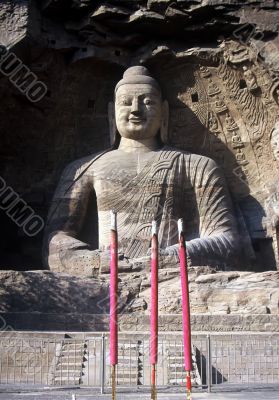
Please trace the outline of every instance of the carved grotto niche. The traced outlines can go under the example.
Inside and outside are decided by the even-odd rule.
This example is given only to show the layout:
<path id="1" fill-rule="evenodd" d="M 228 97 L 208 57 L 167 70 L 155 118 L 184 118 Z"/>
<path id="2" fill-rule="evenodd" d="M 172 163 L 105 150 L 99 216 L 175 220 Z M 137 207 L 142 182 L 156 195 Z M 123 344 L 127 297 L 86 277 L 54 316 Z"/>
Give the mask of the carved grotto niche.
<path id="1" fill-rule="evenodd" d="M 160 80 L 164 82 L 164 90 L 170 102 L 170 143 L 178 147 L 211 157 L 223 168 L 234 202 L 239 224 L 239 230 L 243 238 L 246 255 L 252 264 L 256 259 L 267 268 L 275 267 L 277 256 L 273 253 L 276 248 L 273 236 L 273 249 L 271 244 L 272 239 L 265 227 L 266 211 L 266 200 L 268 196 L 268 184 L 276 179 L 278 172 L 278 165 L 272 155 L 270 144 L 270 133 L 279 115 L 278 99 L 279 91 L 279 81 L 272 76 L 262 60 L 258 58 L 256 49 L 249 44 L 242 44 L 232 40 L 220 42 L 218 54 L 209 53 L 202 57 L 198 53 L 178 65 L 174 65 L 161 73 Z"/>

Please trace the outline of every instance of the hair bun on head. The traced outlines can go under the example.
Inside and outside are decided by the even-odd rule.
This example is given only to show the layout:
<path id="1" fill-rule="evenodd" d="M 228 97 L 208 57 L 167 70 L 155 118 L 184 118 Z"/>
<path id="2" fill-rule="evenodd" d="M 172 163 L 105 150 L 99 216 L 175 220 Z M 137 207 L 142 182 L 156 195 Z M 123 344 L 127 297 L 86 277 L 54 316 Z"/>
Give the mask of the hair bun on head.
<path id="1" fill-rule="evenodd" d="M 149 71 L 146 67 L 142 66 L 134 66 L 129 68 L 124 72 L 123 77 L 117 84 L 115 88 L 115 94 L 118 89 L 121 86 L 125 84 L 148 84 L 153 86 L 154 87 L 161 93 L 161 91 L 160 87 L 158 83 L 151 75 Z"/>
<path id="2" fill-rule="evenodd" d="M 131 76 L 138 75 L 143 75 L 151 77 L 151 75 L 149 71 L 146 67 L 142 66 L 134 66 L 129 68 L 124 72 L 123 77 L 124 78 Z"/>

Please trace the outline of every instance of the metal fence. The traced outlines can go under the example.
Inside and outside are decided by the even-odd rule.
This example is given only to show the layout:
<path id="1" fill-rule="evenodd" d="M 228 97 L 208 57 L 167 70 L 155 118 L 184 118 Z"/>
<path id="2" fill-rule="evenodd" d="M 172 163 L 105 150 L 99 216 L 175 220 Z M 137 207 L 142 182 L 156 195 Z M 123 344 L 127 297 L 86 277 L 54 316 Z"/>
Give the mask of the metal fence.
<path id="1" fill-rule="evenodd" d="M 44 337 L 44 338 L 21 337 L 17 336 L 1 337 L 0 342 L 0 384 L 32 384 L 62 386 L 74 385 L 96 387 L 100 387 L 102 392 L 110 386 L 109 345 L 109 338 L 107 334 L 93 334 L 59 338 Z M 272 384 L 279 385 L 279 334 L 239 334 L 196 334 L 192 336 L 193 345 L 192 349 L 194 369 L 192 373 L 192 381 L 194 386 L 211 390 L 213 386 L 235 384 L 239 385 Z M 150 386 L 149 341 L 148 335 L 127 333 L 119 336 L 119 362 L 117 368 L 117 385 L 123 387 L 137 388 Z M 185 377 L 183 362 L 183 343 L 181 334 L 164 334 L 159 337 L 157 379 L 158 387 L 175 388 L 184 387 Z"/>

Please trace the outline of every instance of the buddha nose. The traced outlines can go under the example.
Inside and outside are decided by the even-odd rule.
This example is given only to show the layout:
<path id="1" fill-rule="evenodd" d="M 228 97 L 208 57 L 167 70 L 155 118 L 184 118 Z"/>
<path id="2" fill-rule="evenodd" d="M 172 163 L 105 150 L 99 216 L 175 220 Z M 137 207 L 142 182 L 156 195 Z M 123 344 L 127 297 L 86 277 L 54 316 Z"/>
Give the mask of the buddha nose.
<path id="1" fill-rule="evenodd" d="M 140 112 L 139 102 L 139 98 L 136 96 L 135 95 L 132 101 L 131 109 L 131 113 L 136 114 Z"/>

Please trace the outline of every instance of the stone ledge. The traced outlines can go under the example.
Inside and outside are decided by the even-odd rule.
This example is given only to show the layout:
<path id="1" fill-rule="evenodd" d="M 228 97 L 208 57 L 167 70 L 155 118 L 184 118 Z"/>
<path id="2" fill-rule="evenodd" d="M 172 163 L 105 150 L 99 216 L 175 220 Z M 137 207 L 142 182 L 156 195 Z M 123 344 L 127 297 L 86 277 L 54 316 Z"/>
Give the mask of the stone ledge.
<path id="1" fill-rule="evenodd" d="M 109 275 L 101 279 L 87 278 L 39 270 L 37 271 L 0 271 L 0 312 L 7 313 L 32 313 L 62 315 L 109 314 Z M 193 315 L 230 315 L 236 319 L 240 315 L 248 316 L 258 314 L 267 315 L 279 315 L 279 271 L 269 271 L 261 273 L 235 271 L 231 272 L 214 272 L 202 267 L 190 269 L 189 275 L 191 311 Z M 150 313 L 150 272 L 146 274 L 120 273 L 119 292 L 119 312 L 133 314 L 133 320 L 138 317 L 142 318 Z M 181 314 L 181 285 L 179 276 L 169 277 L 168 271 L 164 270 L 165 277 L 159 274 L 159 315 Z"/>
<path id="2" fill-rule="evenodd" d="M 35 331 L 54 331 L 77 332 L 100 332 L 109 331 L 109 314 L 77 314 L 73 313 L 63 314 L 12 312 L 0 313 L 0 329 L 2 332 L 13 331 L 24 331 L 28 330 Z M 192 314 L 192 331 L 202 332 L 279 332 L 279 315 L 256 314 L 252 315 L 221 315 L 199 314 Z M 149 332 L 149 316 L 134 316 L 125 314 L 119 317 L 119 328 L 120 332 L 134 331 L 135 332 Z M 161 332 L 182 331 L 182 320 L 181 315 L 175 314 L 167 314 L 159 316 L 159 329 Z"/>

